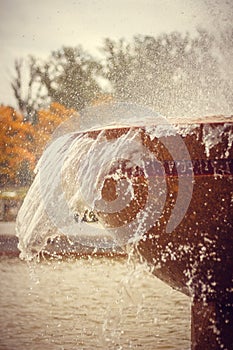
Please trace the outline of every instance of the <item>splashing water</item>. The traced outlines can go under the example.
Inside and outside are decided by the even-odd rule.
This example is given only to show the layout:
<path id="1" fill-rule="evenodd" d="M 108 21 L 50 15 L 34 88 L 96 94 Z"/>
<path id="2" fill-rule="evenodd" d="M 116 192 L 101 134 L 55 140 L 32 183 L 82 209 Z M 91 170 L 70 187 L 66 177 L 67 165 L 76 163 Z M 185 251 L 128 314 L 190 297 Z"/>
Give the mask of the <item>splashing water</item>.
<path id="1" fill-rule="evenodd" d="M 163 128 L 161 135 L 165 133 L 165 129 L 175 134 L 174 128 L 161 116 L 149 109 L 129 104 L 115 104 L 106 106 L 99 106 L 85 110 L 81 118 L 81 132 L 74 131 L 62 135 L 62 131 L 67 130 L 67 123 L 63 124 L 55 134 L 54 138 L 45 151 L 38 164 L 36 170 L 37 175 L 26 197 L 17 219 L 17 233 L 19 237 L 19 245 L 23 257 L 30 258 L 39 253 L 45 245 L 48 239 L 63 234 L 74 238 L 80 242 L 90 245 L 98 244 L 96 238 L 100 239 L 100 245 L 109 245 L 114 246 L 114 238 L 112 232 L 108 233 L 104 230 L 99 221 L 91 226 L 83 222 L 83 218 L 87 209 L 90 213 L 96 205 L 100 211 L 108 210 L 110 203 L 104 203 L 101 199 L 101 191 L 104 181 L 113 176 L 115 181 L 121 180 L 120 186 L 117 190 L 119 199 L 112 202 L 110 212 L 119 211 L 133 199 L 133 190 L 127 170 L 140 168 L 146 173 L 151 166 L 155 166 L 164 174 L 158 162 L 152 165 L 152 155 L 140 142 L 138 132 L 133 131 L 134 126 L 147 125 L 167 125 L 167 128 Z M 105 125 L 105 130 L 122 127 L 129 129 L 115 141 L 108 140 L 100 131 L 94 139 L 87 131 L 91 124 L 95 124 L 92 130 L 99 130 Z M 159 215 L 165 199 L 165 191 L 160 191 L 160 201 L 158 201 L 158 211 L 149 208 L 151 215 L 154 216 L 153 221 Z M 129 222 L 127 228 L 135 234 L 136 227 L 143 223 L 147 214 L 142 211 L 134 224 L 134 229 Z M 126 169 L 120 168 L 115 175 L 111 174 L 111 170 L 121 160 L 127 160 Z M 164 181 L 163 176 L 157 187 L 164 188 Z M 150 189 L 150 196 L 153 196 L 155 189 L 152 185 Z M 125 244 L 128 239 L 121 238 Z M 72 125 L 73 120 L 67 121 Z M 110 121 L 107 127 L 106 121 Z"/>
<path id="2" fill-rule="evenodd" d="M 185 214 L 192 196 L 192 187 L 193 171 L 190 156 L 180 135 L 192 134 L 198 124 L 184 125 L 172 125 L 166 119 L 149 108 L 125 103 L 115 103 L 89 108 L 83 111 L 80 122 L 80 131 L 77 130 L 72 118 L 59 127 L 50 143 L 41 158 L 36 169 L 36 176 L 17 217 L 17 233 L 22 257 L 29 259 L 36 255 L 45 247 L 47 240 L 60 235 L 65 235 L 73 242 L 77 242 L 84 246 L 114 248 L 119 245 L 135 242 L 140 239 L 160 217 L 166 202 L 167 191 L 164 166 L 151 150 L 142 143 L 142 130 L 145 130 L 147 136 L 152 140 L 156 138 L 167 148 L 176 164 L 179 180 L 179 193 L 173 213 L 167 227 L 170 232 L 176 227 Z M 227 129 L 227 125 L 215 134 L 205 131 L 203 139 L 208 157 L 211 148 L 219 142 Z M 125 211 L 125 217 L 114 227 L 105 223 L 106 219 L 115 213 L 121 213 Z M 116 193 L 114 199 L 108 200 L 104 194 L 105 186 L 107 182 L 115 184 Z M 186 181 L 182 175 L 183 169 L 182 162 L 177 162 L 184 159 L 191 165 L 186 170 Z M 131 209 L 132 205 L 137 207 L 137 214 L 131 217 L 126 209 Z M 138 187 L 137 180 L 139 176 L 144 176 L 146 180 L 142 187 Z M 142 201 L 141 190 L 148 194 L 146 201 Z M 117 138 L 110 137 L 113 132 L 120 132 Z M 172 145 L 167 141 L 167 137 L 173 137 Z M 229 150 L 232 143 L 232 137 L 229 136 Z M 151 173 L 159 175 L 151 180 Z"/>
<path id="3" fill-rule="evenodd" d="M 233 57 L 233 28 L 232 23 L 233 9 L 233 5 L 232 1 L 224 0 L 216 0 L 212 1 L 208 0 L 204 0 L 202 3 L 202 12 L 200 15 L 201 19 L 200 23 L 201 27 L 206 29 L 213 37 L 213 47 L 212 49 L 217 60 L 218 61 L 221 73 L 221 80 L 215 81 L 215 87 L 218 92 L 215 98 L 217 102 L 214 110 L 212 106 L 214 103 L 208 105 L 206 112 L 208 114 L 233 114 L 232 103 L 232 96 L 233 66 L 232 55 Z M 215 72 L 211 71 L 207 73 L 210 76 Z M 202 106 L 204 111 L 205 106 Z"/>
<path id="4" fill-rule="evenodd" d="M 48 146 L 41 158 L 36 168 L 36 177 L 26 197 L 17 217 L 17 232 L 19 239 L 19 245 L 22 257 L 29 259 L 38 254 L 45 246 L 48 239 L 62 234 L 74 239 L 82 244 L 92 246 L 105 246 L 113 248 L 116 244 L 112 235 L 105 231 L 99 221 L 95 223 L 91 220 L 91 225 L 86 223 L 83 219 L 87 209 L 91 210 L 94 202 L 100 199 L 100 183 L 105 174 L 101 173 L 105 168 L 110 166 L 111 160 L 121 157 L 128 159 L 135 163 L 139 162 L 142 146 L 135 151 L 133 147 L 137 142 L 133 140 L 137 137 L 131 132 L 119 138 L 117 142 L 112 143 L 103 138 L 101 146 L 98 146 L 101 140 L 101 132 L 96 140 L 90 137 L 86 131 L 92 124 L 94 130 L 102 128 L 112 128 L 120 125 L 124 127 L 154 123 L 160 123 L 163 118 L 151 110 L 126 104 L 120 104 L 105 107 L 101 106 L 86 109 L 81 116 L 80 131 L 74 130 L 73 117 L 55 131 L 53 140 Z M 129 201 L 132 195 L 129 185 L 129 190 L 126 195 Z M 71 126 L 72 132 L 67 133 L 67 129 Z M 105 127 L 108 120 L 109 126 Z"/>

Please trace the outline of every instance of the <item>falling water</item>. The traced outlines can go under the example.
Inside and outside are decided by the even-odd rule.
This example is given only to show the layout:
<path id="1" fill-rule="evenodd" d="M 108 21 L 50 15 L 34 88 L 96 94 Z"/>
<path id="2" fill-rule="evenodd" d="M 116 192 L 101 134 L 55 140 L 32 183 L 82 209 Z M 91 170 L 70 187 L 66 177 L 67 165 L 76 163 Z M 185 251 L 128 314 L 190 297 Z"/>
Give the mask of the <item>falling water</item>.
<path id="1" fill-rule="evenodd" d="M 151 110 L 129 104 L 115 104 L 107 106 L 102 106 L 86 109 L 81 115 L 80 130 L 74 129 L 73 118 L 61 125 L 54 134 L 54 138 L 43 154 L 37 166 L 35 179 L 27 195 L 18 215 L 16 228 L 19 239 L 19 247 L 21 251 L 21 256 L 29 259 L 36 255 L 45 247 L 47 240 L 63 234 L 84 245 L 110 246 L 112 250 L 116 244 L 114 236 L 104 230 L 100 222 L 88 224 L 82 220 L 86 209 L 91 211 L 100 194 L 102 183 L 112 165 L 120 158 L 129 159 L 136 165 L 143 153 L 142 145 L 135 151 L 134 147 L 137 143 L 136 136 L 133 131 L 120 138 L 118 142 L 108 142 L 106 138 L 99 135 L 95 141 L 88 134 L 88 130 L 100 130 L 100 128 L 127 127 L 138 125 L 151 125 L 164 123 L 165 119 Z M 128 195 L 128 201 L 132 195 L 129 190 Z M 67 133 L 70 126 L 73 130 Z"/>

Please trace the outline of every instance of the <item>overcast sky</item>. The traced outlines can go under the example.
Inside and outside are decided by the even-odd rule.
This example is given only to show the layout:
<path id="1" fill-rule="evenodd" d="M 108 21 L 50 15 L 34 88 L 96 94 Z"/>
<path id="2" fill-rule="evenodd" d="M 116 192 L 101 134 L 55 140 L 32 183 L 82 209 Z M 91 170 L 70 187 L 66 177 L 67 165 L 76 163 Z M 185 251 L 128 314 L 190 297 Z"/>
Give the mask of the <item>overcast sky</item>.
<path id="1" fill-rule="evenodd" d="M 220 18 L 222 22 L 229 23 L 229 18 L 233 20 L 232 6 L 227 7 L 227 1 L 223 0 L 117 0 L 39 0 L 0 0 L 0 38 L 1 42 L 0 59 L 0 75 L 1 79 L 0 90 L 0 103 L 15 105 L 14 98 L 10 86 L 11 77 L 14 73 L 14 62 L 16 58 L 26 57 L 31 54 L 41 58 L 49 56 L 51 51 L 60 48 L 64 45 L 76 46 L 82 44 L 84 48 L 95 55 L 99 54 L 97 49 L 102 45 L 103 39 L 107 37 L 114 38 L 124 37 L 129 39 L 138 34 L 151 35 L 155 36 L 162 32 L 170 32 L 174 30 L 195 32 L 196 25 L 205 25 L 210 19 L 214 24 L 213 18 Z"/>

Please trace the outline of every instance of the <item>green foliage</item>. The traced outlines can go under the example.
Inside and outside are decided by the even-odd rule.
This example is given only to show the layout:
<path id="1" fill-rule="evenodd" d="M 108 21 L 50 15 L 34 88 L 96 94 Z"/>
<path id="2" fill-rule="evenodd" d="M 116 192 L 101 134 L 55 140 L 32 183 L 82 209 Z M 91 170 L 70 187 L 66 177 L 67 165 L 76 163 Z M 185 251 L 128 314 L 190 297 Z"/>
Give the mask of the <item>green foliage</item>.
<path id="1" fill-rule="evenodd" d="M 20 112 L 24 114 L 26 119 L 34 123 L 38 121 L 37 111 L 42 108 L 54 102 L 61 104 L 67 108 L 71 108 L 76 110 L 80 110 L 88 104 L 94 99 L 99 96 L 101 89 L 97 81 L 101 65 L 92 58 L 92 56 L 83 51 L 81 47 L 76 48 L 68 47 L 64 47 L 61 49 L 53 52 L 47 60 L 43 61 L 31 56 L 26 64 L 29 78 L 26 91 L 23 95 L 22 86 L 26 84 L 23 81 L 23 72 L 25 69 L 21 60 L 15 62 L 15 67 L 16 75 L 11 84 Z"/>
<path id="2" fill-rule="evenodd" d="M 53 52 L 48 62 L 37 66 L 37 74 L 42 85 L 46 87 L 48 95 L 52 102 L 57 102 L 63 105 L 67 108 L 72 108 L 76 110 L 80 110 L 92 101 L 100 91 L 100 89 L 96 79 L 100 66 L 92 57 L 83 51 L 81 47 L 76 48 L 68 47 L 64 47 L 60 50 Z"/>
<path id="3" fill-rule="evenodd" d="M 19 67 L 16 67 L 18 72 L 18 83 L 13 82 L 15 96 L 18 102 L 19 107 L 22 112 L 22 106 L 26 107 L 27 115 L 32 116 L 35 121 L 36 111 L 42 102 L 57 102 L 68 108 L 72 108 L 79 111 L 84 107 L 100 96 L 107 92 L 111 92 L 115 100 L 134 102 L 152 107 L 164 115 L 185 117 L 199 115 L 229 113 L 233 108 L 233 75 L 229 76 L 228 72 L 233 71 L 231 53 L 233 54 L 233 32 L 229 30 L 215 37 L 203 30 L 199 29 L 195 37 L 177 32 L 162 34 L 156 37 L 146 36 L 136 36 L 129 42 L 123 39 L 117 40 L 105 39 L 102 49 L 103 59 L 101 63 L 95 59 L 81 48 L 64 47 L 52 53 L 48 60 L 41 62 L 35 58 L 31 57 L 29 67 L 29 78 L 28 90 L 37 85 L 37 93 L 33 100 L 31 92 L 26 100 L 20 99 L 19 89 L 21 76 Z M 99 78 L 108 82 L 109 90 L 104 89 Z"/>
<path id="4" fill-rule="evenodd" d="M 197 37 L 191 37 L 188 33 L 184 35 L 178 32 L 174 32 L 170 34 L 163 34 L 155 38 L 148 36 L 136 36 L 130 44 L 123 40 L 117 42 L 109 39 L 105 40 L 103 51 L 106 58 L 106 64 L 103 72 L 105 77 L 111 82 L 114 94 L 117 99 L 131 101 L 145 105 L 151 106 L 161 113 L 168 116 L 189 116 L 224 113 L 233 108 L 233 81 L 224 78 L 221 63 L 221 57 L 216 53 L 217 44 L 215 38 L 203 30 L 199 30 Z M 227 44 L 229 40 L 226 38 L 220 42 Z"/>

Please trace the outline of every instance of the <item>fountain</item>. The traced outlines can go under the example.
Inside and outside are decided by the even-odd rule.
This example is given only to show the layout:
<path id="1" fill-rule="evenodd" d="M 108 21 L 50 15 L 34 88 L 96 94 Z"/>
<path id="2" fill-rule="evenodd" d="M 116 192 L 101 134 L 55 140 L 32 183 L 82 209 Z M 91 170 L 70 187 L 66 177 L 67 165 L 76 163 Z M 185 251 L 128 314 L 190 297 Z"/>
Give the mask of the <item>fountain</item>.
<path id="1" fill-rule="evenodd" d="M 72 119 L 61 126 L 44 153 L 37 167 L 37 174 L 17 217 L 17 231 L 21 256 L 28 259 L 33 258 L 46 246 L 48 239 L 61 235 L 89 246 L 113 248 L 132 246 L 135 252 L 150 265 L 154 274 L 174 288 L 192 298 L 192 349 L 233 349 L 233 343 L 233 221 L 233 146 L 233 117 L 220 116 L 180 120 L 176 118 L 168 120 L 148 108 L 125 103 L 113 103 L 88 108 L 82 113 L 80 130 L 72 129 Z M 86 220 L 87 216 L 95 220 Z M 95 233 L 87 235 L 91 231 Z"/>

